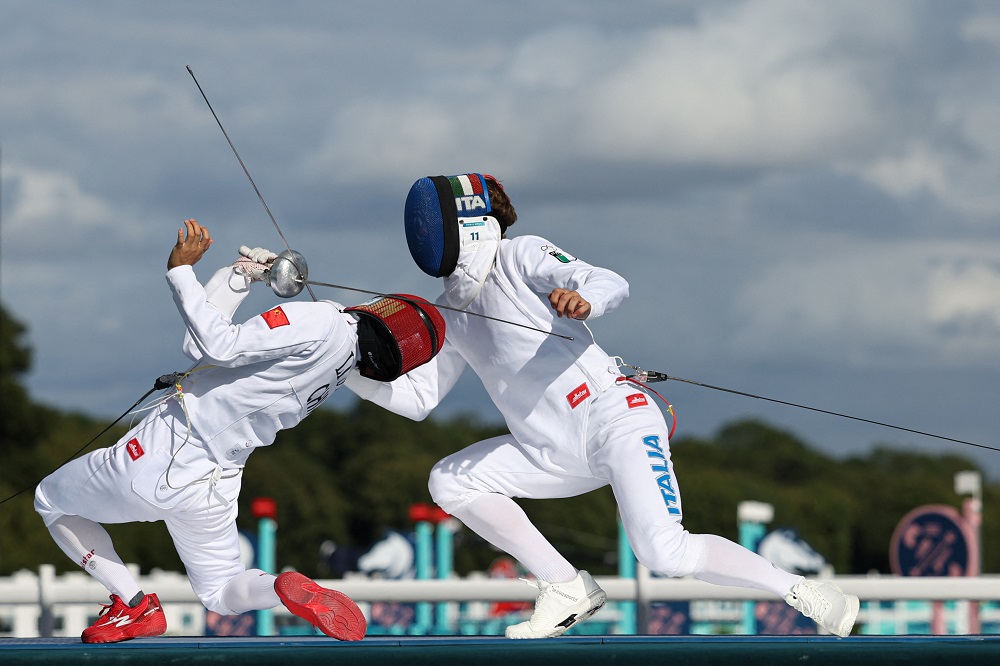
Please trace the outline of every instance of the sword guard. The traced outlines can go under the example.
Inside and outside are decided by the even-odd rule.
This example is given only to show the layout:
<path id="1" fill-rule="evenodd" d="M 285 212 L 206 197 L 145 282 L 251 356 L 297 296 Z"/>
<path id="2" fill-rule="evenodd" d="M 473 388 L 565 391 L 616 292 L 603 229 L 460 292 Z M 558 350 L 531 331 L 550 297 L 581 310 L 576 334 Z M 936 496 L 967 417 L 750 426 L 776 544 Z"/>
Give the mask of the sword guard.
<path id="1" fill-rule="evenodd" d="M 264 279 L 278 297 L 285 298 L 290 298 L 299 294 L 305 286 L 308 279 L 308 265 L 303 255 L 296 251 L 288 249 L 279 253 L 272 263 L 271 267 Z"/>

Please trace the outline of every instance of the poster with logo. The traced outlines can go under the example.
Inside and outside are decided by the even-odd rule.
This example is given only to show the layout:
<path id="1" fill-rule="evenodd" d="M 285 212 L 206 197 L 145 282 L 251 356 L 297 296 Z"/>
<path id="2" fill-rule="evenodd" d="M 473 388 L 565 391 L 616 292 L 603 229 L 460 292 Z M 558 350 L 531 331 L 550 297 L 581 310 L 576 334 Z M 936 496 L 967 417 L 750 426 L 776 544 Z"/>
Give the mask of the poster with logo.
<path id="1" fill-rule="evenodd" d="M 947 505 L 923 505 L 906 514 L 897 526 L 891 539 L 890 554 L 890 565 L 893 573 L 902 576 L 966 576 L 971 571 L 978 571 L 978 554 L 972 528 L 956 509 Z"/>

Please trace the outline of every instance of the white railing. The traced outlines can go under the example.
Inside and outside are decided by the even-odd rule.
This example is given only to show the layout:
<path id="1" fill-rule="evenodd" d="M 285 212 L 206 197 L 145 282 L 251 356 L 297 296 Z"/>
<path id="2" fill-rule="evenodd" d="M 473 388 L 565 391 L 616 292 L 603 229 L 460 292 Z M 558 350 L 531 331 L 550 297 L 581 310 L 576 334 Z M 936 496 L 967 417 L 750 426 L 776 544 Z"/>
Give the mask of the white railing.
<path id="1" fill-rule="evenodd" d="M 54 565 L 41 565 L 38 574 L 25 570 L 0 580 L 0 634 L 19 637 L 80 635 L 97 609 L 94 601 L 108 598 L 108 592 L 92 578 L 80 571 L 56 576 Z M 491 579 L 481 575 L 449 580 L 374 580 L 362 577 L 317 581 L 323 585 L 341 590 L 365 607 L 372 602 L 474 602 L 533 601 L 537 590 L 520 581 Z M 864 601 L 952 601 L 973 602 L 1000 601 L 1000 576 L 984 576 L 968 578 L 907 578 L 892 576 L 838 576 L 833 578 L 844 590 L 857 595 Z M 633 601 L 637 603 L 639 633 L 645 633 L 645 612 L 651 602 L 697 600 L 738 601 L 775 600 L 770 593 L 749 589 L 713 585 L 692 579 L 673 579 L 654 577 L 641 567 L 637 578 L 597 577 L 597 581 L 607 593 L 609 601 Z M 138 578 L 142 590 L 156 593 L 163 604 L 172 632 L 188 635 L 201 635 L 204 631 L 204 611 L 183 574 L 168 572 L 153 572 Z M 277 617 L 288 612 L 280 607 L 274 610 Z"/>

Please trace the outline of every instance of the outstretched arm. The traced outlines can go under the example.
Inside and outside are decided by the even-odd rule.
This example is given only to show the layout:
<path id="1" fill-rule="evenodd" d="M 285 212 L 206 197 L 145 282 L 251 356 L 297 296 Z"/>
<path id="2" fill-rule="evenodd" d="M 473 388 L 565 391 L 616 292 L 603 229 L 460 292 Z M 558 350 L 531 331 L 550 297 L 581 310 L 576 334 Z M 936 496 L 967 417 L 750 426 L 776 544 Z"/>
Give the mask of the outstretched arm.
<path id="1" fill-rule="evenodd" d="M 391 382 L 379 382 L 361 376 L 357 370 L 351 372 L 344 386 L 363 399 L 368 400 L 396 414 L 418 421 L 425 419 L 455 385 L 466 366 L 466 362 L 446 338 L 441 350 L 434 358 Z"/>

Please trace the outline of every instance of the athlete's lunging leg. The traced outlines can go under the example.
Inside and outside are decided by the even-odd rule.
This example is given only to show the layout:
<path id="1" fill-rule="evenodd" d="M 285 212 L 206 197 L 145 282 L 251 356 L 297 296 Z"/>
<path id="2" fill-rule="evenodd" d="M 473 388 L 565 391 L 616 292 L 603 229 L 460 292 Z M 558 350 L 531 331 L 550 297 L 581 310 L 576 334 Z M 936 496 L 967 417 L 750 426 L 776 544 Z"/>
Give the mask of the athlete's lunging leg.
<path id="1" fill-rule="evenodd" d="M 639 562 L 654 572 L 673 577 L 691 576 L 709 583 L 763 590 L 775 594 L 835 635 L 849 635 L 860 607 L 856 596 L 846 594 L 834 583 L 813 581 L 783 570 L 759 555 L 721 536 L 690 533 L 682 527 L 682 498 L 670 458 L 665 427 L 655 411 L 649 420 L 637 415 L 618 421 L 594 440 L 589 464 L 594 476 L 590 478 L 568 474 L 541 473 L 539 466 L 509 435 L 480 442 L 441 461 L 431 472 L 430 488 L 434 501 L 490 543 L 512 555 L 539 580 L 540 593 L 531 619 L 507 629 L 508 638 L 535 638 L 556 636 L 596 612 L 607 597 L 586 571 L 578 571 L 537 530 L 511 496 L 536 499 L 578 495 L 610 482 L 617 501 L 625 532 Z"/>

